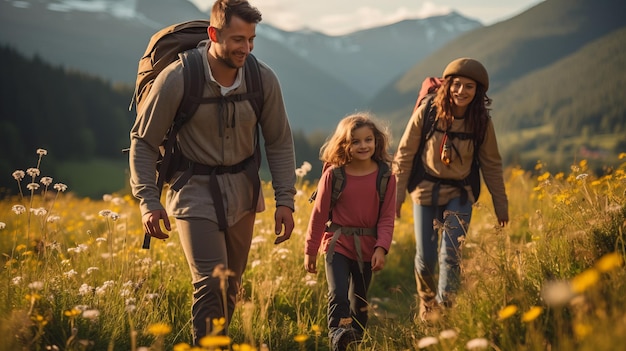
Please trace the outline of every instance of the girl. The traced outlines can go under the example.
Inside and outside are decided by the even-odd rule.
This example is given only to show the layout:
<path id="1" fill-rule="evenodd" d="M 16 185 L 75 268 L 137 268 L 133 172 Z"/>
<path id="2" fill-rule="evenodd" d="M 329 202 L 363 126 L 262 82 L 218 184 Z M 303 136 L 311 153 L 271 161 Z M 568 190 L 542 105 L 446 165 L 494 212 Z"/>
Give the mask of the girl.
<path id="1" fill-rule="evenodd" d="M 468 179 L 476 153 L 485 182 L 492 196 L 498 222 L 502 227 L 508 223 L 508 202 L 503 181 L 502 162 L 498 149 L 496 138 L 488 107 L 492 102 L 486 95 L 489 85 L 488 73 L 481 63 L 471 58 L 459 58 L 448 64 L 443 73 L 443 83 L 432 100 L 421 104 L 413 113 L 398 146 L 395 161 L 398 181 L 396 213 L 398 218 L 408 189 L 413 201 L 414 226 L 416 239 L 415 272 L 420 305 L 419 317 L 423 321 L 431 321 L 439 316 L 438 306 L 452 307 L 454 296 L 460 286 L 460 257 L 461 244 L 467 232 L 472 212 L 472 205 L 476 200 L 478 194 L 473 194 Z M 413 164 L 423 164 L 422 179 L 409 179 Z M 426 134 L 422 134 L 422 128 L 428 124 L 429 117 L 435 120 L 429 123 L 435 127 Z M 424 142 L 423 152 L 416 155 L 420 142 Z M 414 190 L 406 185 L 418 182 Z M 439 236 L 438 228 L 441 228 L 441 244 Z M 422 135 L 427 135 L 426 140 L 421 140 Z"/>
<path id="2" fill-rule="evenodd" d="M 396 180 L 388 170 L 391 157 L 388 152 L 389 137 L 367 114 L 359 113 L 344 118 L 338 125 L 334 133 L 321 148 L 320 158 L 325 164 L 325 169 L 319 182 L 314 207 L 312 211 L 305 243 L 305 270 L 310 273 L 317 273 L 317 256 L 320 246 L 326 253 L 325 269 L 328 285 L 328 315 L 329 337 L 333 350 L 345 350 L 348 344 L 361 341 L 368 317 L 367 292 L 373 273 L 382 269 L 391 243 L 394 226 Z M 342 168 L 345 177 L 343 190 L 331 209 L 331 198 L 333 194 L 333 178 L 337 168 Z M 379 200 L 377 185 L 380 170 L 387 170 L 388 180 L 384 198 Z"/>

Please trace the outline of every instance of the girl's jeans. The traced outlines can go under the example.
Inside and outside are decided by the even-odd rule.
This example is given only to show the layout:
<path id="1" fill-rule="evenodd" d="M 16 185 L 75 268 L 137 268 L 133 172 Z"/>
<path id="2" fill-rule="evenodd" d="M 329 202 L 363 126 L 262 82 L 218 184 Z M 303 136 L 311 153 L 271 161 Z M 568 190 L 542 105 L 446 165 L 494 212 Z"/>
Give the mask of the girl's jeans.
<path id="1" fill-rule="evenodd" d="M 472 203 L 467 200 L 465 204 L 461 204 L 460 198 L 454 198 L 447 205 L 433 206 L 424 206 L 414 203 L 414 226 L 416 241 L 415 270 L 416 274 L 425 277 L 434 277 L 439 274 L 436 294 L 438 303 L 446 305 L 451 304 L 450 298 L 460 289 L 460 278 L 461 244 L 467 232 L 472 212 Z M 441 227 L 441 241 L 439 235 L 439 231 L 436 227 L 435 222 Z M 437 273 L 437 264 L 439 268 Z"/>
<path id="2" fill-rule="evenodd" d="M 368 307 L 366 294 L 372 278 L 371 262 L 363 262 L 363 275 L 359 270 L 358 261 L 350 259 L 343 255 L 336 252 L 330 265 L 325 259 L 326 274 L 328 285 L 328 325 L 331 332 L 339 326 L 342 319 L 352 318 L 352 322 L 351 326 L 355 329 L 362 335 L 368 320 Z"/>

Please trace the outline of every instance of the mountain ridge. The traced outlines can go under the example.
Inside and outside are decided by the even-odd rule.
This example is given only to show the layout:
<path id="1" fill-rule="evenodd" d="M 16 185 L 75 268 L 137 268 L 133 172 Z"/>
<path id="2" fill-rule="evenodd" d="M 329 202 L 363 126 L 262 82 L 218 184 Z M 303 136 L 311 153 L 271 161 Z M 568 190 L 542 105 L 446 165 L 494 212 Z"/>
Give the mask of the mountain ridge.
<path id="1" fill-rule="evenodd" d="M 0 43 L 8 44 L 29 57 L 37 54 L 52 64 L 100 76 L 116 84 L 134 84 L 138 62 L 152 34 L 166 25 L 192 19 L 209 17 L 186 0 L 138 0 L 64 1 L 0 1 Z M 424 49 L 425 45 L 416 44 L 405 51 L 393 48 L 410 36 L 405 30 L 401 41 L 379 40 L 374 46 L 369 38 L 377 33 L 384 38 L 396 27 L 392 25 L 339 37 L 330 37 L 317 32 L 301 33 L 284 32 L 262 22 L 258 27 L 254 54 L 269 65 L 277 74 L 281 83 L 289 115 L 294 129 L 311 131 L 320 130 L 329 131 L 339 118 L 353 111 L 367 108 L 367 99 L 372 96 L 390 80 L 402 73 L 435 47 Z M 448 17 L 435 18 L 428 21 L 446 22 L 447 32 L 439 29 L 440 34 L 429 34 L 442 43 L 480 23 L 452 14 Z M 346 42 L 362 47 L 362 52 L 330 50 L 333 45 L 339 49 L 350 49 Z M 387 59 L 389 51 L 395 58 L 393 64 L 379 64 Z M 69 4 L 87 4 L 93 8 L 81 7 L 68 8 Z M 421 23 L 416 20 L 403 23 L 398 26 Z M 31 5 L 26 8 L 12 6 L 16 3 Z M 305 52 L 302 48 L 307 43 L 312 43 Z M 459 23 L 456 28 L 448 22 Z M 52 5 L 56 11 L 47 10 Z M 61 11 L 63 3 L 68 5 Z"/>

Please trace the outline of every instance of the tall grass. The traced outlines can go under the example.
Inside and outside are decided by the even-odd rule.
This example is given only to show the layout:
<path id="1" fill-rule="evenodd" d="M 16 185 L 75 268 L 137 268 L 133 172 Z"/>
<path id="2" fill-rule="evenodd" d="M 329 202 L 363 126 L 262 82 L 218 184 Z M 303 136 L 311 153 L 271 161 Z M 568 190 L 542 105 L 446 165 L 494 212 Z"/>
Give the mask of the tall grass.
<path id="1" fill-rule="evenodd" d="M 0 250 L 5 260 L 0 277 L 0 350 L 329 350 L 326 334 L 326 284 L 323 270 L 314 276 L 303 269 L 303 242 L 312 206 L 307 200 L 315 185 L 300 180 L 297 186 L 295 228 L 291 240 L 274 246 L 273 213 L 270 209 L 258 215 L 240 303 L 233 318 L 228 337 L 208 336 L 201 347 L 191 348 L 190 315 L 192 290 L 189 273 L 175 229 L 168 241 L 154 241 L 151 250 L 140 249 L 143 232 L 136 202 L 129 194 L 111 194 L 98 201 L 75 197 L 63 183 L 54 183 L 45 174 L 45 150 L 40 150 L 34 166 L 22 175 L 14 173 L 21 195 L 0 202 Z M 534 170 L 510 169 L 505 174 L 512 218 L 509 227 L 497 228 L 488 191 L 478 201 L 463 251 L 463 286 L 454 308 L 446 310 L 441 319 L 426 325 L 414 319 L 417 307 L 413 270 L 414 240 L 411 207 L 405 204 L 401 220 L 397 220 L 393 243 L 384 270 L 375 274 L 370 292 L 370 321 L 365 338 L 357 350 L 614 350 L 626 344 L 626 275 L 623 268 L 626 221 L 626 163 L 607 170 L 603 175 L 591 175 L 583 160 L 566 173 L 552 174 L 543 171 L 540 162 Z M 265 184 L 267 209 L 274 208 L 271 184 Z"/>

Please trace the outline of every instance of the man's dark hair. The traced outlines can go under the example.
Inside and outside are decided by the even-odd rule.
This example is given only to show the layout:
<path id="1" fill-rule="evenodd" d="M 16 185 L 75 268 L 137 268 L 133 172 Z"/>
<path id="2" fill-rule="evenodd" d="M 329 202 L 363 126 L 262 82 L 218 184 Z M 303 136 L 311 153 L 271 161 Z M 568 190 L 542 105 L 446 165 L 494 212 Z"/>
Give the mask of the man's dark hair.
<path id="1" fill-rule="evenodd" d="M 262 16 L 259 10 L 253 6 L 246 0 L 216 0 L 211 10 L 210 23 L 215 28 L 220 29 L 228 27 L 233 16 L 239 17 L 249 23 L 258 23 L 262 20 Z"/>

